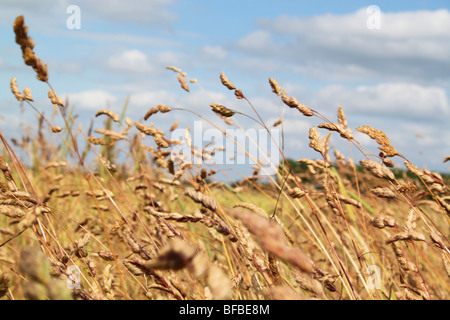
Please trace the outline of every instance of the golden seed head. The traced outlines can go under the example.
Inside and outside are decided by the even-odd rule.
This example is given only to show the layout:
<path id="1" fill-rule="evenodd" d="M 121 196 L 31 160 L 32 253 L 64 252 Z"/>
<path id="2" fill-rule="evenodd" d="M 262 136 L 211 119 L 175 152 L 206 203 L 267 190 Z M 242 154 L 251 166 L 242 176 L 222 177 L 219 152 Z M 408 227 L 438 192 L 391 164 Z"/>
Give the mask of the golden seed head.
<path id="1" fill-rule="evenodd" d="M 37 63 L 37 57 L 36 55 L 31 48 L 27 47 L 24 47 L 22 51 L 25 64 L 34 67 Z"/>
<path id="2" fill-rule="evenodd" d="M 152 115 L 160 111 L 159 110 L 157 107 L 153 107 L 148 111 L 147 112 L 144 117 L 144 120 L 146 120 Z"/>
<path id="3" fill-rule="evenodd" d="M 252 233 L 264 249 L 276 257 L 289 263 L 298 268 L 303 272 L 308 273 L 313 273 L 313 264 L 309 257 L 298 249 L 288 245 L 282 227 L 277 223 L 239 208 L 228 210 L 227 214 L 232 217 L 241 221 L 244 226 Z"/>
<path id="4" fill-rule="evenodd" d="M 172 110 L 172 108 L 167 106 L 163 104 L 159 104 L 157 107 L 160 112 L 162 113 L 166 113 Z"/>
<path id="5" fill-rule="evenodd" d="M 114 261 L 115 258 L 117 258 L 117 255 L 114 256 L 111 251 L 107 250 L 103 250 L 105 251 L 101 251 L 97 252 L 98 256 L 104 260 L 107 261 Z"/>
<path id="6" fill-rule="evenodd" d="M 385 164 L 387 167 L 392 168 L 395 166 L 394 162 L 390 159 L 383 159 L 384 166 Z"/>
<path id="7" fill-rule="evenodd" d="M 386 146 L 390 145 L 390 143 L 389 139 L 383 131 L 374 128 L 366 125 L 367 126 L 361 126 L 355 129 L 358 131 L 362 133 L 366 134 L 371 138 L 375 140 L 379 145 Z"/>
<path id="8" fill-rule="evenodd" d="M 384 218 L 381 216 L 376 216 L 372 221 L 372 225 L 377 228 L 381 229 L 385 227 Z"/>
<path id="9" fill-rule="evenodd" d="M 383 198 L 393 199 L 396 198 L 396 195 L 394 191 L 393 192 L 390 188 L 384 187 L 386 188 L 378 187 L 370 190 L 370 192 L 378 197 Z"/>
<path id="10" fill-rule="evenodd" d="M 275 127 L 279 126 L 282 122 L 281 118 L 280 120 L 276 121 L 273 125 L 273 127 Z"/>
<path id="11" fill-rule="evenodd" d="M 174 122 L 169 130 L 171 132 L 175 130 L 178 126 L 178 122 L 176 122 L 178 121 Z"/>
<path id="12" fill-rule="evenodd" d="M 55 92 L 53 90 L 49 90 L 48 95 L 48 96 L 53 104 L 55 104 L 61 107 L 63 107 L 63 100 L 59 97 L 57 97 Z"/>
<path id="13" fill-rule="evenodd" d="M 216 200 L 212 197 L 210 197 L 199 192 L 191 188 L 187 188 L 185 191 L 185 195 L 186 195 L 191 198 L 194 202 L 201 203 L 204 207 L 209 209 L 214 212 L 216 212 L 218 208 L 218 205 Z"/>
<path id="14" fill-rule="evenodd" d="M 24 25 L 24 16 L 18 16 L 15 21 L 13 25 L 13 29 L 16 36 L 15 40 L 17 44 L 21 46 L 22 53 L 25 64 L 30 66 L 34 69 L 37 74 L 38 80 L 45 82 L 48 80 L 48 75 L 47 66 L 42 60 L 38 59 L 36 55 L 33 50 L 35 43 L 33 39 L 28 36 L 28 28 Z"/>
<path id="15" fill-rule="evenodd" d="M 154 140 L 157 145 L 162 148 L 167 148 L 169 147 L 169 143 L 165 140 L 163 136 L 159 134 L 155 134 L 154 136 Z"/>
<path id="16" fill-rule="evenodd" d="M 236 88 L 234 84 L 225 76 L 224 72 L 221 72 L 220 77 L 220 79 L 223 85 L 227 87 L 230 90 L 235 90 Z"/>
<path id="17" fill-rule="evenodd" d="M 149 126 L 146 125 L 139 122 L 135 122 L 134 124 L 138 130 L 147 135 L 149 135 L 153 136 L 156 134 L 161 134 L 162 136 L 163 132 L 162 131 L 154 127 L 153 125 Z"/>
<path id="18" fill-rule="evenodd" d="M 296 108 L 300 105 L 299 104 L 298 100 L 294 97 L 288 97 L 287 94 L 286 90 L 283 90 L 281 94 L 283 102 L 287 105 L 292 108 Z"/>
<path id="19" fill-rule="evenodd" d="M 392 227 L 396 226 L 395 225 L 395 220 L 392 216 L 388 215 L 383 219 L 385 226 Z"/>
<path id="20" fill-rule="evenodd" d="M 222 105 L 218 104 L 213 104 L 209 105 L 212 107 L 213 112 L 214 112 L 224 117 L 230 117 L 234 115 L 235 113 L 235 112 L 229 109 Z"/>
<path id="21" fill-rule="evenodd" d="M 133 122 L 131 118 L 127 117 L 126 116 L 125 121 L 127 125 L 127 126 L 131 127 L 133 126 Z"/>
<path id="22" fill-rule="evenodd" d="M 114 122 L 119 122 L 119 115 L 112 112 L 113 111 L 107 110 L 101 110 L 96 113 L 95 117 L 98 117 L 100 115 L 106 115 L 111 118 Z"/>
<path id="23" fill-rule="evenodd" d="M 189 88 L 185 79 L 183 75 L 184 74 L 178 73 L 177 76 L 177 78 L 182 88 L 183 89 L 188 92 L 189 92 Z"/>
<path id="24" fill-rule="evenodd" d="M 121 134 L 117 132 L 112 130 L 102 129 L 96 129 L 95 132 L 111 137 L 114 140 L 125 140 L 127 139 L 126 136 Z"/>
<path id="25" fill-rule="evenodd" d="M 398 154 L 399 153 L 393 146 L 389 145 L 384 145 L 379 147 L 380 151 L 381 149 L 381 154 L 383 158 L 388 157 L 392 157 Z"/>
<path id="26" fill-rule="evenodd" d="M 341 124 L 331 123 L 322 123 L 318 125 L 318 128 L 322 128 L 327 129 L 331 131 L 342 132 L 344 132 L 343 127 Z"/>
<path id="27" fill-rule="evenodd" d="M 299 188 L 297 187 L 294 188 L 289 190 L 288 189 L 287 193 L 290 197 L 295 199 L 296 198 L 300 198 L 304 196 L 305 194 L 306 193 Z"/>
<path id="28" fill-rule="evenodd" d="M 182 72 L 181 69 L 178 68 L 173 66 L 167 66 L 166 69 L 171 70 L 175 72 L 180 73 Z"/>
<path id="29" fill-rule="evenodd" d="M 237 98 L 238 99 L 244 99 L 245 97 L 241 90 L 235 90 L 235 95 Z"/>
<path id="30" fill-rule="evenodd" d="M 277 80 L 272 78 L 269 78 L 269 83 L 272 89 L 272 92 L 278 95 L 278 96 L 281 95 L 281 88 Z"/>
<path id="31" fill-rule="evenodd" d="M 24 23 L 24 17 L 21 15 L 16 18 L 14 23 L 13 25 L 13 29 L 15 33 L 16 37 L 15 42 L 21 46 L 26 46 L 27 44 L 28 33 L 28 29 Z"/>
<path id="32" fill-rule="evenodd" d="M 105 140 L 101 138 L 97 138 L 92 136 L 90 136 L 89 135 L 88 140 L 91 144 L 98 145 L 107 145 L 106 141 Z"/>
<path id="33" fill-rule="evenodd" d="M 397 190 L 402 193 L 409 192 L 413 192 L 418 189 L 417 188 L 410 180 L 409 182 L 402 184 L 396 187 Z"/>
<path id="34" fill-rule="evenodd" d="M 345 130 L 347 127 L 347 122 L 342 106 L 339 106 L 338 109 L 338 120 L 339 122 L 343 127 Z"/>
<path id="35" fill-rule="evenodd" d="M 48 81 L 48 73 L 47 66 L 41 59 L 37 59 L 37 62 L 35 68 L 34 67 L 35 71 L 39 74 L 37 76 L 38 80 L 45 82 Z"/>
<path id="36" fill-rule="evenodd" d="M 20 92 L 17 85 L 17 78 L 15 77 L 13 77 L 10 82 L 10 85 L 12 93 L 13 93 L 18 101 L 23 101 L 24 99 L 23 95 Z"/>
<path id="37" fill-rule="evenodd" d="M 33 100 L 30 88 L 26 87 L 25 89 L 24 87 L 23 94 L 25 99 L 30 101 L 34 101 Z"/>
<path id="38" fill-rule="evenodd" d="M 325 145 L 324 141 L 319 139 L 320 135 L 316 127 L 312 127 L 309 132 L 309 136 L 310 142 L 309 146 L 319 153 L 323 153 L 325 150 Z"/>
<path id="39" fill-rule="evenodd" d="M 305 105 L 304 104 L 300 104 L 296 98 L 294 97 L 288 97 L 286 91 L 287 90 L 283 90 L 281 94 L 282 100 L 285 104 L 291 108 L 295 108 L 299 110 L 304 116 L 313 116 L 314 114 L 312 110 Z"/>
<path id="40" fill-rule="evenodd" d="M 52 132 L 57 133 L 62 131 L 62 128 L 58 126 L 54 126 L 51 128 Z"/>
<path id="41" fill-rule="evenodd" d="M 361 166 L 368 171 L 373 175 L 380 178 L 385 178 L 389 180 L 395 180 L 395 177 L 393 173 L 387 168 L 378 163 L 371 160 L 361 160 L 360 163 Z"/>

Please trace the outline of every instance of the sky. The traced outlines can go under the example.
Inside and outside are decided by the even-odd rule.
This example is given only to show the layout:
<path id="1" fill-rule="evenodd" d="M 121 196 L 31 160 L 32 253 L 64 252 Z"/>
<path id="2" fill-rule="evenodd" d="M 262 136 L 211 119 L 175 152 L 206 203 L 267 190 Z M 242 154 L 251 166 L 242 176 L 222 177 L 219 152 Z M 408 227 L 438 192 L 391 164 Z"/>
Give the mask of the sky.
<path id="1" fill-rule="evenodd" d="M 6 137 L 21 136 L 23 126 L 36 127 L 36 113 L 15 100 L 9 89 L 10 78 L 17 77 L 19 88 L 29 87 L 39 108 L 50 118 L 53 108 L 46 97 L 48 89 L 45 84 L 36 80 L 32 69 L 24 65 L 19 47 L 14 41 L 12 24 L 16 16 L 24 15 L 29 34 L 36 41 L 35 52 L 48 66 L 50 82 L 57 93 L 75 107 L 80 125 L 86 130 L 93 118 L 95 128 L 101 127 L 104 119 L 94 118 L 97 111 L 103 109 L 121 112 L 129 96 L 127 116 L 136 121 L 143 121 L 143 116 L 150 108 L 160 104 L 193 110 L 222 128 L 228 128 L 211 110 L 210 103 L 221 104 L 255 118 L 256 114 L 246 102 L 235 98 L 234 94 L 221 84 L 219 75 L 222 71 L 247 97 L 263 120 L 270 126 L 282 116 L 286 156 L 295 160 L 301 158 L 319 159 L 320 155 L 309 148 L 308 130 L 323 121 L 305 117 L 295 110 L 284 107 L 269 85 L 268 77 L 276 79 L 288 94 L 336 123 L 338 106 L 342 106 L 356 139 L 374 154 L 378 154 L 376 143 L 353 129 L 364 124 L 385 131 L 395 149 L 419 167 L 450 173 L 450 162 L 442 162 L 450 153 L 450 0 L 420 1 L 290 1 L 242 0 L 238 1 L 170 0 L 89 1 L 85 0 L 0 0 L 0 129 Z M 192 127 L 199 117 L 187 112 L 177 111 L 150 117 L 147 122 L 166 130 L 177 120 L 180 128 Z M 334 133 L 330 145 L 358 161 L 364 156 Z M 187 79 L 197 79 L 197 84 L 189 83 L 190 93 L 181 89 L 175 74 L 166 66 L 175 66 L 187 74 Z M 262 129 L 257 123 L 242 115 L 235 115 L 236 120 L 245 128 Z M 68 10 L 73 4 L 79 8 L 79 20 L 72 20 L 76 12 Z M 404 168 L 402 158 L 393 158 L 397 165 Z M 61 125 L 59 118 L 51 118 L 55 125 Z M 212 127 L 206 122 L 204 129 Z M 321 130 L 322 137 L 328 132 Z"/>

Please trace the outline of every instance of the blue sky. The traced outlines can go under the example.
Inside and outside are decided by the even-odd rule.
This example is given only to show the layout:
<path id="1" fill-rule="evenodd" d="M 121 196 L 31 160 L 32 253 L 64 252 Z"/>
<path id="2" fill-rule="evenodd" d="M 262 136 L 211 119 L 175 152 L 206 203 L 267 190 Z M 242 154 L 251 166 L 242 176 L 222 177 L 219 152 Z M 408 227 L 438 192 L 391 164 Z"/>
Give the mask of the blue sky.
<path id="1" fill-rule="evenodd" d="M 351 128 L 368 125 L 384 130 L 398 150 L 418 166 L 449 173 L 449 165 L 442 160 L 450 154 L 450 5 L 449 1 L 282 1 L 248 0 L 234 1 L 178 0 L 130 1 L 3 0 L 0 4 L 0 80 L 3 88 L 0 92 L 0 128 L 6 136 L 16 136 L 20 125 L 33 127 L 35 116 L 31 110 L 20 108 L 9 90 L 9 80 L 15 75 L 20 88 L 30 87 L 38 104 L 48 116 L 53 111 L 46 98 L 47 87 L 35 80 L 34 72 L 23 64 L 19 47 L 14 42 L 12 24 L 16 16 L 22 14 L 36 43 L 35 53 L 48 64 L 50 81 L 59 95 L 68 99 L 76 108 L 80 122 L 86 130 L 96 111 L 108 107 L 114 111 L 121 111 L 126 97 L 130 96 L 128 115 L 134 120 L 139 120 L 149 108 L 161 103 L 175 107 L 190 108 L 217 120 L 210 111 L 209 103 L 220 103 L 248 114 L 253 113 L 248 105 L 235 99 L 233 93 L 221 85 L 218 74 L 223 71 L 235 85 L 245 93 L 268 123 L 274 122 L 280 118 L 279 102 L 268 86 L 268 77 L 276 78 L 287 93 L 335 121 L 337 107 L 342 104 Z M 308 148 L 308 129 L 321 121 L 304 117 L 290 109 L 284 112 L 287 156 L 295 159 L 307 157 L 318 158 L 318 154 Z M 166 130 L 175 120 L 185 127 L 197 119 L 184 113 L 172 113 L 149 119 Z M 198 87 L 192 84 L 190 94 L 179 88 L 175 73 L 164 68 L 170 65 L 176 66 L 198 81 Z M 65 11 L 70 4 L 79 6 L 81 14 L 81 29 L 69 30 L 65 22 L 69 16 Z M 381 11 L 380 29 L 369 30 L 366 23 L 369 16 L 367 7 L 377 5 Z M 377 152 L 376 145 L 366 137 L 355 132 L 356 137 L 373 152 Z M 348 146 L 336 135 L 331 142 L 348 156 Z M 239 122 L 246 127 L 255 125 L 240 117 Z M 361 157 L 354 149 L 355 161 Z M 101 126 L 101 119 L 96 119 L 97 128 Z"/>

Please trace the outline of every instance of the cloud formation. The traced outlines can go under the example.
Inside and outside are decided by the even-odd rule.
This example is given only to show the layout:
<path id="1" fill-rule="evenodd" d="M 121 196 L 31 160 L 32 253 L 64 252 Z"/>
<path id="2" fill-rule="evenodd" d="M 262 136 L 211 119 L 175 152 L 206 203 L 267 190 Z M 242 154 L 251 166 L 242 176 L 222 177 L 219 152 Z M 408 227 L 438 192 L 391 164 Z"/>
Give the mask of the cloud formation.
<path id="1" fill-rule="evenodd" d="M 447 79 L 450 69 L 450 12 L 446 10 L 387 13 L 381 12 L 380 29 L 368 29 L 367 22 L 369 15 L 364 8 L 353 13 L 342 15 L 330 14 L 308 17 L 301 17 L 282 15 L 272 19 L 261 19 L 257 22 L 260 29 L 247 34 L 237 41 L 236 48 L 251 55 L 266 58 L 275 58 L 285 61 L 285 67 L 296 66 L 296 70 L 326 80 L 337 80 L 336 71 L 340 71 L 343 80 L 352 76 L 354 80 L 364 80 L 366 76 L 402 80 L 412 77 L 425 81 Z"/>
<path id="2" fill-rule="evenodd" d="M 174 4 L 175 0 L 135 0 L 131 1 L 113 0 L 103 0 L 89 1 L 89 3 L 85 0 L 80 6 L 85 6 L 88 13 L 102 19 L 116 24 L 124 22 L 131 23 L 136 23 L 142 25 L 150 25 L 154 24 L 167 25 L 177 20 L 179 16 L 170 10 L 170 6 Z"/>
<path id="3" fill-rule="evenodd" d="M 442 120 L 450 114 L 450 104 L 445 90 L 439 87 L 428 87 L 410 83 L 379 83 L 381 84 L 370 86 L 359 86 L 355 88 L 349 88 L 338 85 L 331 85 L 318 90 L 312 100 L 314 105 L 323 106 L 329 105 L 331 101 L 335 101 L 335 105 L 340 104 L 348 111 L 360 115 L 366 115 L 378 117 L 395 117 L 412 120 Z M 436 115 L 441 115 L 437 119 Z"/>

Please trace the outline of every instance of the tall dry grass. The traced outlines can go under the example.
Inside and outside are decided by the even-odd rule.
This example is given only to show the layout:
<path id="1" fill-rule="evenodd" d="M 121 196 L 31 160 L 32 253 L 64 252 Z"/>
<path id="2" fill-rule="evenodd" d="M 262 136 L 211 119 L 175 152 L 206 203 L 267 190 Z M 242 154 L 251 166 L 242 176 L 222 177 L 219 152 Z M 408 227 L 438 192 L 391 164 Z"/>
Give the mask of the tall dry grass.
<path id="1" fill-rule="evenodd" d="M 234 299 L 238 300 L 271 299 L 319 299 L 328 300 L 351 299 L 448 299 L 450 270 L 449 231 L 450 200 L 448 182 L 438 173 L 418 168 L 396 150 L 385 133 L 368 125 L 355 128 L 377 142 L 379 151 L 371 151 L 355 139 L 342 107 L 338 107 L 336 121 L 332 121 L 287 94 L 275 79 L 269 78 L 269 85 L 280 104 L 289 108 L 281 114 L 319 119 L 320 125 L 310 127 L 308 146 L 317 152 L 317 159 L 297 159 L 307 170 L 300 170 L 285 158 L 283 145 L 278 146 L 283 159 L 273 176 L 264 181 L 261 176 L 262 165 L 258 162 L 252 175 L 230 185 L 216 179 L 217 172 L 227 173 L 223 167 L 193 166 L 181 156 L 171 157 L 171 152 L 181 141 L 170 139 L 170 133 L 179 125 L 175 122 L 167 132 L 147 122 L 162 113 L 195 111 L 160 104 L 147 111 L 141 123 L 123 115 L 100 109 L 94 116 L 105 118 L 104 127 L 83 131 L 68 106 L 49 83 L 47 65 L 34 53 L 34 43 L 21 16 L 14 21 L 14 31 L 26 65 L 33 67 L 38 79 L 48 85 L 49 102 L 58 109 L 64 128 L 52 124 L 34 101 L 30 89 L 20 90 L 15 77 L 11 79 L 11 90 L 17 100 L 27 105 L 39 115 L 38 134 L 9 143 L 0 131 L 2 143 L 0 194 L 0 299 Z M 219 104 L 211 104 L 211 115 L 196 115 L 214 125 L 218 115 L 228 126 L 239 128 L 239 117 L 251 118 L 270 134 L 270 127 L 283 125 L 283 117 L 273 125 L 267 125 L 249 99 L 222 72 L 218 80 L 239 99 L 247 102 L 255 114 L 249 115 Z M 357 164 L 337 150 L 331 156 L 329 140 L 332 134 L 344 140 L 365 158 Z M 188 92 L 196 82 L 175 66 L 167 68 L 176 73 L 180 88 Z M 216 152 L 212 145 L 197 150 L 185 135 L 193 156 L 208 158 Z M 26 167 L 16 154 L 19 148 L 30 152 L 33 164 Z M 127 145 L 129 161 L 119 161 L 118 144 Z M 403 158 L 405 169 L 393 171 L 392 157 Z M 217 126 L 227 139 L 234 139 Z M 56 134 L 58 143 L 50 142 Z"/>

